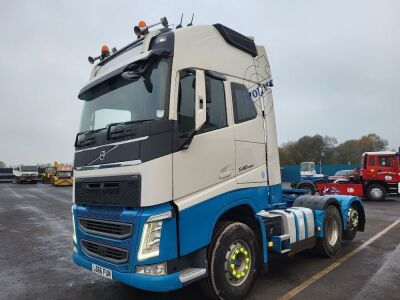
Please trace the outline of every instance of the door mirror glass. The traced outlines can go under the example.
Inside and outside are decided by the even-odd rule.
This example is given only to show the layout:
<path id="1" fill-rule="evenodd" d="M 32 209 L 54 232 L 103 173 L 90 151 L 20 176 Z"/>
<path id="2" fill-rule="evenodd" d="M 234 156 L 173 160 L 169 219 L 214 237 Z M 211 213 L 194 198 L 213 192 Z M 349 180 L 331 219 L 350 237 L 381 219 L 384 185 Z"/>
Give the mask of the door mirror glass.
<path id="1" fill-rule="evenodd" d="M 195 81 L 196 83 L 195 70 L 184 70 L 180 72 L 179 88 L 178 111 L 178 124 L 179 132 L 181 136 L 188 136 L 194 133 L 195 125 Z"/>

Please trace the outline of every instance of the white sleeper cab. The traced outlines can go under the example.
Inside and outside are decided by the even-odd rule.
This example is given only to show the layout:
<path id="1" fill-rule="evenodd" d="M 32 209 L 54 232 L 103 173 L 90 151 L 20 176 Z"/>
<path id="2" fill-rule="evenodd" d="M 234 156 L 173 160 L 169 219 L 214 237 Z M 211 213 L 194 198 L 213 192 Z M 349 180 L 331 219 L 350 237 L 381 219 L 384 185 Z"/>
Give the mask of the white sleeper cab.
<path id="1" fill-rule="evenodd" d="M 76 264 L 100 275 L 142 289 L 157 292 L 175 290 L 199 280 L 206 295 L 221 299 L 243 299 L 249 291 L 257 275 L 267 270 L 270 252 L 290 256 L 302 250 L 313 248 L 322 255 L 333 256 L 339 251 L 342 239 L 353 239 L 357 231 L 364 231 L 365 217 L 360 198 L 340 195 L 322 197 L 302 195 L 303 191 L 282 189 L 272 89 L 273 83 L 269 61 L 264 46 L 256 45 L 256 41 L 220 24 L 171 29 L 166 18 L 161 18 L 160 22 L 152 25 L 141 22 L 135 28 L 137 39 L 118 50 L 103 46 L 100 57 L 88 57 L 94 67 L 89 80 L 80 91 L 78 97 L 83 104 L 80 128 L 75 143 L 73 206 L 73 259 Z M 351 208 L 353 218 L 346 218 Z"/>

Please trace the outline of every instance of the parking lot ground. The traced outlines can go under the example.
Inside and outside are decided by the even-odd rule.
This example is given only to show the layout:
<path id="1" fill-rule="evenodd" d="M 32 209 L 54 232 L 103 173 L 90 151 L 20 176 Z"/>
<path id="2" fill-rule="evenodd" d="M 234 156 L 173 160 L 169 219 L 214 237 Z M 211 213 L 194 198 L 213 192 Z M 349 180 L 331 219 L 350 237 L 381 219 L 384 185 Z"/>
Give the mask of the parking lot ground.
<path id="1" fill-rule="evenodd" d="M 179 291 L 162 294 L 145 292 L 101 277 L 91 272 L 74 265 L 71 259 L 72 248 L 71 203 L 72 187 L 56 187 L 40 184 L 29 184 L 19 185 L 3 183 L 0 186 L 0 299 L 175 299 L 205 299 L 196 285 L 189 286 Z M 353 256 L 296 294 L 292 299 L 400 299 L 400 225 L 398 224 Z M 268 274 L 261 277 L 256 281 L 248 299 L 277 299 L 292 291 L 311 278 L 336 262 L 400 218 L 400 198 L 391 198 L 382 203 L 372 202 L 365 202 L 367 222 L 366 232 L 357 234 L 355 241 L 343 243 L 340 253 L 334 258 L 328 259 L 315 256 L 307 252 L 298 254 L 293 257 L 277 256 L 271 257 Z"/>

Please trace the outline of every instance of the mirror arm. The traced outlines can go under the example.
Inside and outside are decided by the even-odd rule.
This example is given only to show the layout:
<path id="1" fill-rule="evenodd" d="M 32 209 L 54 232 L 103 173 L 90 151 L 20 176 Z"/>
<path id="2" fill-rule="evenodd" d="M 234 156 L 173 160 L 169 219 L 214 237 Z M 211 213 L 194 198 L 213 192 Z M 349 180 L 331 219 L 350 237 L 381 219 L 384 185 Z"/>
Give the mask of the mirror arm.
<path id="1" fill-rule="evenodd" d="M 190 132 L 190 134 L 183 136 L 180 137 L 185 139 L 184 141 L 180 147 L 180 149 L 184 150 L 188 149 L 193 140 L 194 137 L 196 133 L 196 131 L 194 130 Z"/>

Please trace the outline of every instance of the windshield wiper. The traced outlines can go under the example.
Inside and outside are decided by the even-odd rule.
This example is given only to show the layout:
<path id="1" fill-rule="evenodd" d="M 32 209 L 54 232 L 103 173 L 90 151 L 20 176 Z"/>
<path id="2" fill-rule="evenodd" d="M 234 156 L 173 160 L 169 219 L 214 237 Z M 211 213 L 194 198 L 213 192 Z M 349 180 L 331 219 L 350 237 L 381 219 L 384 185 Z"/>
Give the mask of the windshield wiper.
<path id="1" fill-rule="evenodd" d="M 142 123 L 150 121 L 152 121 L 155 119 L 144 119 L 142 120 L 135 120 L 123 122 L 112 123 L 108 125 L 107 126 L 107 136 L 106 134 L 107 139 L 109 139 L 111 133 L 121 133 L 121 135 L 123 131 L 122 129 L 111 132 L 111 129 L 114 127 L 118 127 L 121 126 L 125 127 L 127 125 L 138 123 Z"/>
<path id="2" fill-rule="evenodd" d="M 80 141 L 79 138 L 80 136 L 94 133 L 106 129 L 104 128 L 99 128 L 101 129 L 90 130 L 78 133 L 76 136 L 75 145 L 75 147 L 84 146 L 90 145 L 91 144 L 95 142 L 95 138 L 94 137 L 86 138 L 82 138 Z"/>

